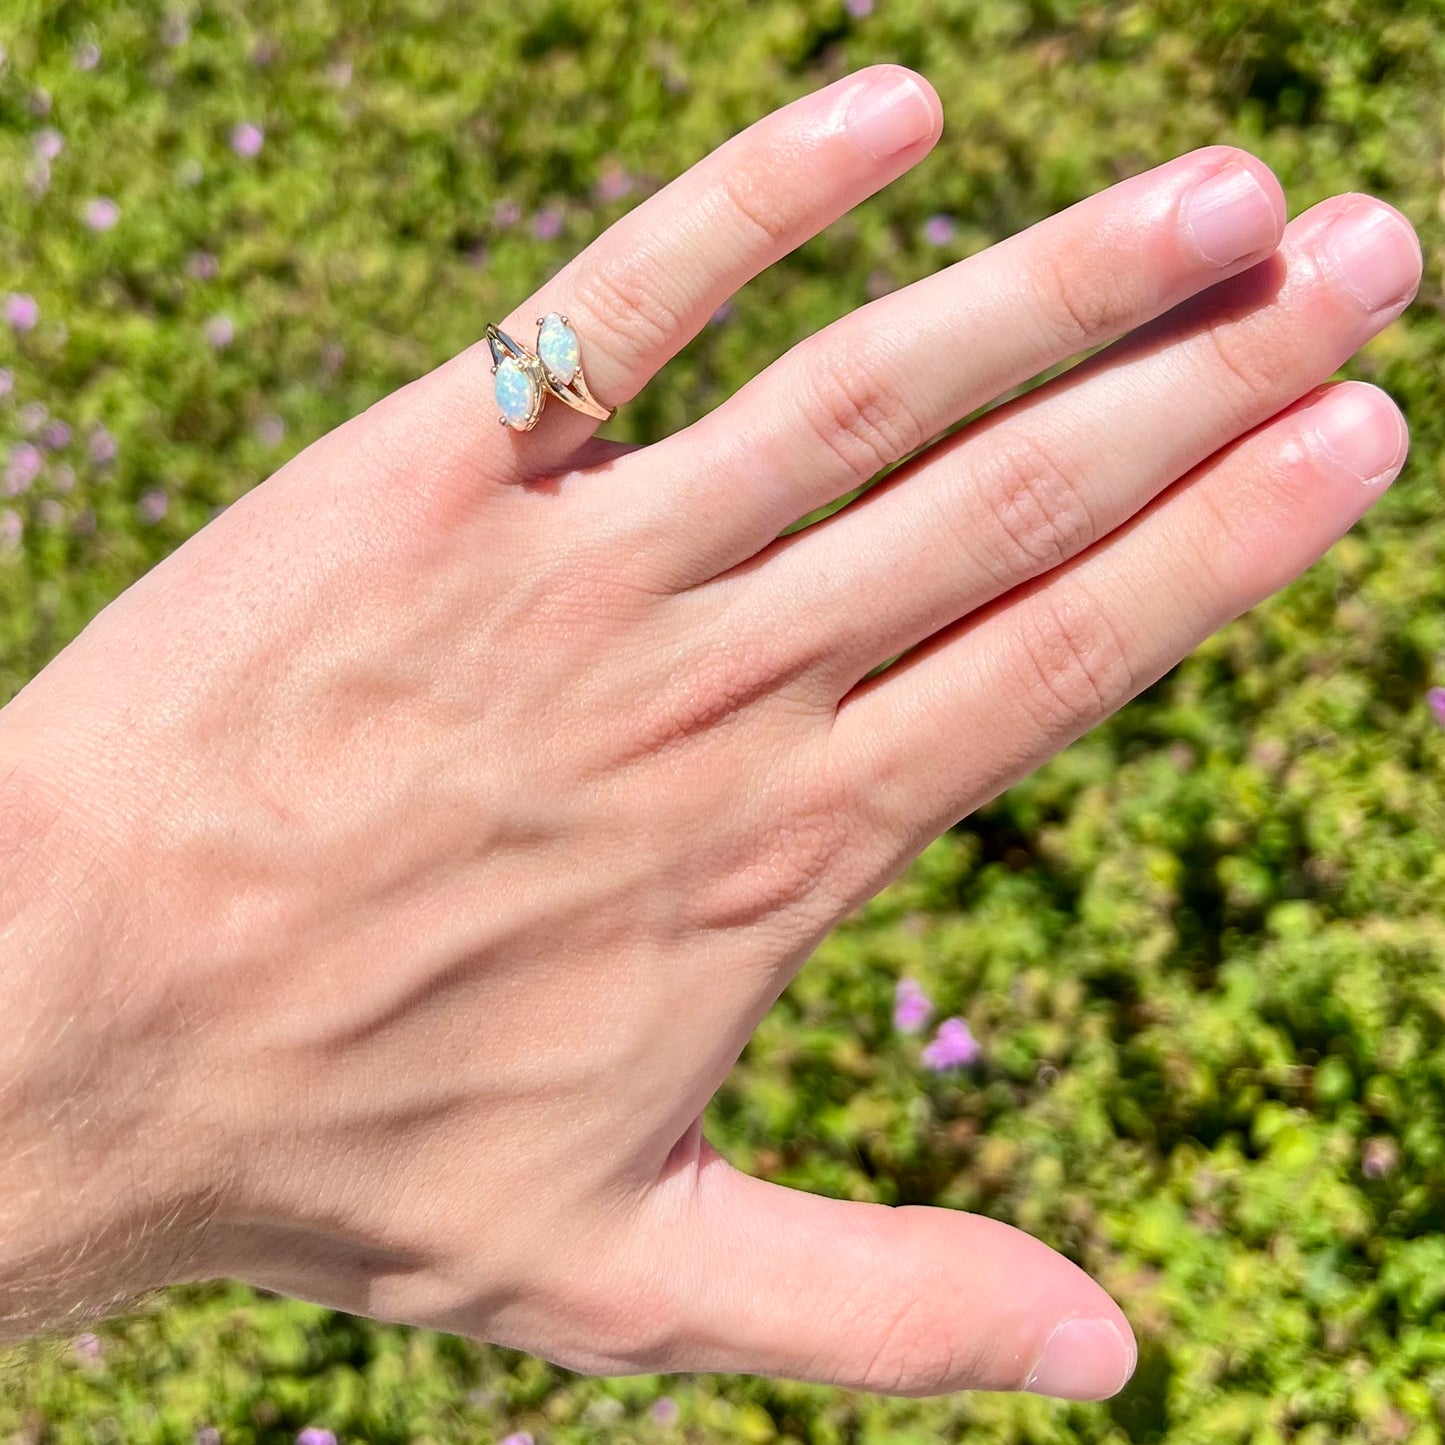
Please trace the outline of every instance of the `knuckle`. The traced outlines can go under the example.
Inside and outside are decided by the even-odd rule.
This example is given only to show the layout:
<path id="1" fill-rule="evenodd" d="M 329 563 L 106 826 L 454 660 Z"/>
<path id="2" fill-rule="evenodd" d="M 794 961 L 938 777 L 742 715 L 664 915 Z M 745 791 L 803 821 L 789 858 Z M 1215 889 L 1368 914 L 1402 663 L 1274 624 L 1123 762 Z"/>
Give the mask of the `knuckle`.
<path id="1" fill-rule="evenodd" d="M 677 1366 L 681 1352 L 678 1305 L 669 1292 L 652 1284 L 639 1284 L 627 1289 L 614 1303 L 612 1321 L 601 1337 L 604 1358 L 594 1363 L 587 1373 L 602 1375 L 624 1373 L 651 1373 L 667 1371 Z"/>
<path id="2" fill-rule="evenodd" d="M 827 789 L 802 783 L 788 790 L 789 802 L 757 818 L 731 863 L 721 868 L 699 898 L 700 920 L 708 928 L 720 930 L 750 928 L 769 920 L 794 920 L 783 928 L 791 934 L 794 927 L 811 928 L 815 911 L 832 914 L 840 861 L 848 857 L 853 834 L 847 811 Z M 821 905 L 807 906 L 813 899 L 822 899 Z"/>
<path id="3" fill-rule="evenodd" d="M 1136 319 L 1126 283 L 1107 267 L 1080 264 L 1076 253 L 1044 250 L 1031 273 L 1035 278 L 1036 303 L 1050 336 L 1071 352 L 1080 351 L 1122 332 Z"/>
<path id="4" fill-rule="evenodd" d="M 1237 394 L 1245 421 L 1256 418 L 1252 417 L 1259 400 L 1278 388 L 1281 361 L 1249 341 L 1245 332 L 1225 322 L 1206 331 L 1208 350 L 1208 368 L 1226 392 Z"/>
<path id="5" fill-rule="evenodd" d="M 1052 737 L 1077 736 L 1121 706 L 1135 691 L 1134 674 L 1126 647 L 1104 608 L 1082 593 L 1048 602 L 1042 593 L 1019 609 L 1017 643 L 1021 703 L 1037 726 Z"/>
<path id="6" fill-rule="evenodd" d="M 1257 505 L 1250 509 L 1248 526 L 1235 507 L 1231 506 L 1208 485 L 1200 485 L 1194 493 L 1203 516 L 1203 525 L 1193 533 L 1193 578 L 1196 590 L 1216 590 L 1222 560 L 1257 550 L 1262 508 Z M 1259 474 L 1265 485 L 1258 490 L 1263 496 L 1273 487 L 1306 489 L 1311 481 L 1309 459 L 1303 448 L 1267 459 Z"/>
<path id="7" fill-rule="evenodd" d="M 1052 569 L 1091 544 L 1098 532 L 1085 487 L 1036 437 L 1007 442 L 992 458 L 993 475 L 989 488 L 992 515 L 1002 536 L 1005 553 L 995 581 L 1015 583 L 1021 577 Z"/>
<path id="8" fill-rule="evenodd" d="M 888 1319 L 860 1322 L 865 1330 L 871 1326 L 878 1334 L 878 1341 L 864 1371 L 865 1388 L 875 1392 L 892 1395 L 926 1394 L 945 1385 L 952 1375 L 952 1351 L 939 1345 L 949 1345 L 950 1330 L 925 1306 L 922 1297 L 912 1296 Z"/>
<path id="9" fill-rule="evenodd" d="M 597 1375 L 662 1372 L 678 1366 L 683 1344 L 678 1300 L 662 1280 L 645 1278 L 638 1269 L 632 1267 L 620 1273 L 612 1269 L 596 1288 L 572 1285 L 565 1291 L 557 1290 L 555 1299 L 548 1300 L 557 1363 L 582 1374 Z"/>
<path id="10" fill-rule="evenodd" d="M 760 248 L 770 252 L 787 245 L 794 228 L 792 212 L 787 202 L 791 192 L 777 185 L 778 168 L 767 164 L 744 168 L 723 170 L 719 189 L 736 221 L 752 233 Z"/>
<path id="11" fill-rule="evenodd" d="M 666 687 L 660 689 L 652 703 L 639 714 L 633 731 L 635 749 L 644 756 L 716 729 L 755 705 L 782 691 L 796 677 L 801 662 L 787 650 L 787 645 L 764 639 L 739 637 L 732 629 L 722 629 L 688 665 L 676 669 Z"/>
<path id="12" fill-rule="evenodd" d="M 959 1344 L 957 1319 L 917 1297 L 908 1301 L 891 1320 L 884 1323 L 882 1334 L 864 1373 L 863 1388 L 892 1396 L 921 1397 L 974 1386 L 990 1387 L 997 1372 L 991 1365 L 992 1345 L 986 1340 L 970 1341 L 965 1349 Z M 1011 1381 L 998 1383 L 998 1388 L 1012 1388 Z"/>
<path id="13" fill-rule="evenodd" d="M 584 267 L 578 283 L 574 308 L 584 311 L 587 317 L 587 345 L 603 352 L 625 369 L 640 359 L 668 353 L 684 333 L 680 316 L 651 276 L 665 274 L 664 268 L 650 266 L 644 256 L 633 255 Z"/>
<path id="14" fill-rule="evenodd" d="M 808 372 L 809 398 L 803 411 L 809 427 L 858 485 L 864 483 L 926 441 L 921 424 L 899 393 L 883 385 L 875 368 L 845 358 Z"/>
<path id="15" fill-rule="evenodd" d="M 1217 626 L 1272 589 L 1269 579 L 1278 573 L 1278 558 L 1290 555 L 1292 536 L 1297 535 L 1298 519 L 1319 487 L 1312 460 L 1304 448 L 1290 446 L 1271 454 L 1250 456 L 1250 448 L 1238 455 L 1246 470 L 1229 479 L 1229 487 L 1216 488 L 1206 479 L 1193 492 L 1200 514 L 1187 539 L 1181 539 L 1188 552 L 1190 584 L 1188 603 L 1191 621 L 1199 626 Z"/>
<path id="16" fill-rule="evenodd" d="M 1017 1389 L 1019 1366 L 1011 1351 L 1002 1349 L 1000 1332 L 974 1328 L 959 1318 L 949 1293 L 911 1290 L 903 1297 L 875 1279 L 866 1279 L 838 1302 L 851 1322 L 849 1336 L 862 1335 L 872 1342 L 861 1371 L 860 1387 L 889 1395 L 920 1396 L 964 1388 Z M 886 1235 L 895 1278 L 924 1278 L 937 1267 L 938 1234 L 925 1229 L 911 1239 L 890 1230 Z M 895 1217 L 917 1212 L 916 1205 L 887 1211 Z"/>

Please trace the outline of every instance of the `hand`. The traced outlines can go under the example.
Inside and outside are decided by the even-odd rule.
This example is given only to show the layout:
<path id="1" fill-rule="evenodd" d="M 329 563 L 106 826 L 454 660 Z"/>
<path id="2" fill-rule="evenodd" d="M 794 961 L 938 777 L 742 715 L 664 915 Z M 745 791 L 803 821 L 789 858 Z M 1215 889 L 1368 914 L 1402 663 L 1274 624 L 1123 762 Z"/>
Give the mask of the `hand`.
<path id="1" fill-rule="evenodd" d="M 1115 709 L 1217 627 L 1294 577 L 1358 519 L 1402 464 L 1407 435 L 1394 405 L 1373 387 L 1318 385 L 1414 294 L 1421 258 L 1409 226 L 1381 202 L 1340 196 L 1285 225 L 1279 185 L 1248 155 L 1219 147 L 1173 161 L 843 319 L 800 344 L 712 414 L 645 450 L 603 444 L 555 399 L 529 435 L 498 427 L 485 345 L 470 350 L 319 441 L 111 605 L 0 717 L 11 856 L 1 923 L 10 958 L 7 1133 L 34 1189 L 6 1186 L 0 1288 L 12 1330 L 173 1279 L 229 1275 L 345 1309 L 502 1342 L 584 1371 L 745 1370 L 910 1394 L 976 1386 L 1098 1398 L 1122 1387 L 1135 1357 L 1124 1315 L 1078 1268 L 1012 1228 L 950 1211 L 830 1202 L 744 1177 L 709 1149 L 697 1121 L 756 1025 L 823 934 L 938 834 Z M 594 394 L 625 404 L 741 283 L 924 156 L 941 129 L 937 98 L 917 77 L 887 66 L 852 77 L 763 120 L 620 222 L 502 323 L 519 339 L 549 309 L 571 316 Z M 940 443 L 929 440 L 1044 369 L 1128 332 L 1128 338 Z M 826 522 L 779 539 L 783 528 L 923 446 L 888 482 Z"/>

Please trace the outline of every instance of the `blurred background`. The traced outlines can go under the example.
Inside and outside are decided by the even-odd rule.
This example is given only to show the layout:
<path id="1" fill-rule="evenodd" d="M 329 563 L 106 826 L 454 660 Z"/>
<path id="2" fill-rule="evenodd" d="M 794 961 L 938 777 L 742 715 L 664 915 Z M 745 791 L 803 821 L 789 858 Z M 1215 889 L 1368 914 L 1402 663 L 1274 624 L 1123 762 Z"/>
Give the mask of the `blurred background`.
<path id="1" fill-rule="evenodd" d="M 1242 1442 L 1440 1442 L 1445 1406 L 1445 693 L 1445 530 L 1438 520 L 1445 420 L 1441 148 L 1445 13 L 1440 0 L 1138 0 L 286 0 L 0 0 L 0 702 L 12 694 L 118 590 L 330 426 L 461 348 L 618 215 L 756 116 L 855 67 L 886 59 L 920 68 L 943 95 L 948 129 L 931 160 L 745 290 L 612 429 L 645 440 L 698 416 L 790 344 L 840 314 L 1188 148 L 1228 140 L 1259 152 L 1284 179 L 1293 213 L 1337 190 L 1369 189 L 1403 208 L 1425 238 L 1426 280 L 1417 305 L 1351 366 L 1403 402 L 1416 436 L 1409 469 L 1371 517 L 1287 594 L 1225 631 L 1107 726 L 936 844 L 904 879 L 836 932 L 768 1020 L 712 1111 L 712 1135 L 730 1159 L 767 1177 L 844 1197 L 971 1208 L 1015 1222 L 1076 1258 L 1122 1301 L 1142 1341 L 1138 1376 L 1118 1400 L 1093 1406 L 979 1395 L 916 1403 L 741 1378 L 584 1380 L 522 1357 L 215 1284 L 145 1301 L 126 1319 L 15 1351 L 0 1370 L 0 1439 L 40 1442 L 592 1442 Z"/>

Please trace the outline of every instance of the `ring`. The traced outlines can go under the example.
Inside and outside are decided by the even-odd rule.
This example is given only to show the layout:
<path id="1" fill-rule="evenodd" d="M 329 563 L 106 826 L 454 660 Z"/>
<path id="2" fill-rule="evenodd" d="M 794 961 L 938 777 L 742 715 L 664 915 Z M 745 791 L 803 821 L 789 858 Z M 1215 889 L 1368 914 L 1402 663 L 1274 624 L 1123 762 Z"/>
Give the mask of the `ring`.
<path id="1" fill-rule="evenodd" d="M 590 394 L 581 364 L 579 339 L 565 316 L 552 311 L 538 320 L 538 334 L 535 352 L 525 349 L 492 323 L 486 326 L 486 336 L 491 353 L 494 394 L 500 412 L 499 423 L 521 432 L 529 431 L 537 424 L 548 392 L 575 410 L 600 421 L 611 419 L 614 409 L 603 406 Z"/>

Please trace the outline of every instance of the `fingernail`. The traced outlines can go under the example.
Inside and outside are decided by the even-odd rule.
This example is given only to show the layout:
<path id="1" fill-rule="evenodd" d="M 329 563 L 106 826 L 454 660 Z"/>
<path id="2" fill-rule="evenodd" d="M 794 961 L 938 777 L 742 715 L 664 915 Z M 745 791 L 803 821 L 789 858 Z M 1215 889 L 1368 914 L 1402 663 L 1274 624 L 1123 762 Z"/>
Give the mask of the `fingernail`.
<path id="1" fill-rule="evenodd" d="M 1197 184 L 1184 198 L 1181 214 L 1184 227 L 1199 255 L 1207 262 L 1222 267 L 1254 254 L 1270 252 L 1280 241 L 1281 227 L 1275 204 L 1255 174 L 1244 166 L 1232 165 Z"/>
<path id="2" fill-rule="evenodd" d="M 1373 387 L 1358 383 L 1344 383 L 1331 388 L 1322 399 L 1308 409 L 1310 443 L 1318 462 L 1346 480 L 1353 480 L 1369 486 L 1385 486 L 1399 474 L 1408 451 L 1408 430 L 1397 408 L 1387 402 Z"/>
<path id="3" fill-rule="evenodd" d="M 887 159 L 927 138 L 933 131 L 934 114 L 930 101 L 917 78 L 907 73 L 891 72 L 866 84 L 854 96 L 847 111 L 847 123 L 864 147 L 878 160 Z"/>
<path id="4" fill-rule="evenodd" d="M 1325 250 L 1342 286 L 1371 312 L 1383 311 L 1410 300 L 1418 287 L 1421 271 L 1421 254 L 1418 240 L 1408 222 L 1390 208 L 1377 204 L 1360 204 L 1347 209 L 1330 223 L 1325 236 Z"/>
<path id="5" fill-rule="evenodd" d="M 1076 1318 L 1063 1321 L 1052 1332 L 1023 1388 L 1029 1392 L 1063 1399 L 1094 1400 L 1106 1398 L 1120 1391 L 1132 1376 L 1137 1360 L 1137 1350 L 1112 1321 L 1104 1318 Z"/>

